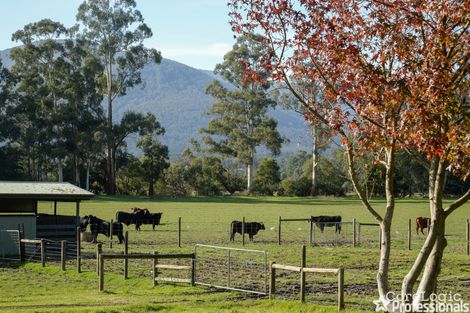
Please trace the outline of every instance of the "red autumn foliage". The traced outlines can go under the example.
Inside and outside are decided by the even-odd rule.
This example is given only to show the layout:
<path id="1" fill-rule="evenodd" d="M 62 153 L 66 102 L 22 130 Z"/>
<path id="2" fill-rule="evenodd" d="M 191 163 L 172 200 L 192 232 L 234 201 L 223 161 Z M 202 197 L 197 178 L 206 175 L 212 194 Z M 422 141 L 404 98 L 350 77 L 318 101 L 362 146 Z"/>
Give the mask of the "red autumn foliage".
<path id="1" fill-rule="evenodd" d="M 321 85 L 326 97 L 323 101 L 307 101 L 311 114 L 343 136 L 354 136 L 360 147 L 375 150 L 385 147 L 412 147 L 426 153 L 429 158 L 436 157 L 446 160 L 454 173 L 466 178 L 470 172 L 470 118 L 468 80 L 470 35 L 468 30 L 470 2 L 462 0 L 392 0 L 370 1 L 340 0 L 229 0 L 233 30 L 241 33 L 260 32 L 270 45 L 275 53 L 269 57 L 270 63 L 260 63 L 271 70 L 271 79 L 287 82 L 297 79 L 307 79 Z M 250 80 L 256 80 L 256 76 L 251 73 Z"/>

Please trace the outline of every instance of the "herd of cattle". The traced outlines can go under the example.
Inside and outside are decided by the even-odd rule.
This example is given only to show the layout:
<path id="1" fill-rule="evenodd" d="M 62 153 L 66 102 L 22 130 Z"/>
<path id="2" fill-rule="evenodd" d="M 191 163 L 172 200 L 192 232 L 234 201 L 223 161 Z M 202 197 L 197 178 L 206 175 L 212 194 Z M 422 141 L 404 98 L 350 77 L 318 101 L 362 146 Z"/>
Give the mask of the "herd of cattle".
<path id="1" fill-rule="evenodd" d="M 90 231 L 92 236 L 91 241 L 96 242 L 98 234 L 102 234 L 109 238 L 112 228 L 112 235 L 117 237 L 120 244 L 124 240 L 122 223 L 128 226 L 135 223 L 135 230 L 141 231 L 140 226 L 146 224 L 152 225 L 152 229 L 155 230 L 155 226 L 160 224 L 162 213 L 151 213 L 147 208 L 132 208 L 130 213 L 120 211 L 116 212 L 116 221 L 112 223 L 111 228 L 111 222 L 103 220 L 95 216 L 91 215 L 84 216 L 80 221 L 80 227 L 83 233 L 90 225 Z M 243 228 L 243 222 L 239 221 L 232 221 L 230 225 L 230 241 L 234 241 L 236 233 L 249 235 L 249 241 L 253 241 L 254 236 L 261 230 L 266 229 L 262 222 L 245 222 Z M 341 234 L 341 224 L 342 220 L 341 216 L 311 216 L 310 221 L 316 225 L 323 234 L 325 227 L 335 227 L 335 233 Z M 429 229 L 431 225 L 431 218 L 419 217 L 416 220 L 416 229 L 417 235 L 419 230 L 424 234 L 423 229 Z"/>
<path id="2" fill-rule="evenodd" d="M 131 213 L 120 211 L 116 212 L 116 221 L 112 223 L 112 227 L 110 221 L 106 221 L 92 215 L 88 215 L 81 218 L 80 223 L 80 228 L 82 232 L 85 232 L 89 224 L 92 237 L 92 242 L 96 242 L 98 234 L 102 234 L 110 238 L 112 228 L 112 236 L 117 236 L 119 243 L 122 243 L 124 239 L 123 232 L 123 223 L 127 226 L 134 224 L 137 231 L 141 231 L 140 226 L 144 224 L 148 224 L 152 225 L 152 229 L 155 230 L 155 226 L 160 224 L 162 213 L 150 213 L 148 209 L 144 208 L 133 208 Z"/>

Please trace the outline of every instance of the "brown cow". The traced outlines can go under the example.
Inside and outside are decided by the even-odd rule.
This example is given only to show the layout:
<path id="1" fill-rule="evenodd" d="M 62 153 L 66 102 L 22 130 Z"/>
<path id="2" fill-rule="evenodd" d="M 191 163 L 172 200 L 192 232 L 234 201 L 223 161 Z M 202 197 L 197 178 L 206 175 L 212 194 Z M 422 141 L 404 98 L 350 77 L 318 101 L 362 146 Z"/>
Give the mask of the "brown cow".
<path id="1" fill-rule="evenodd" d="M 426 228 L 428 229 L 428 233 L 431 226 L 431 219 L 426 217 L 417 217 L 416 220 L 416 231 L 418 235 L 418 231 L 421 230 L 421 233 L 424 235 L 423 229 Z"/>
<path id="2" fill-rule="evenodd" d="M 146 208 L 142 208 L 134 207 L 136 208 L 131 208 L 131 210 L 135 213 L 136 213 L 140 212 L 144 214 L 148 214 L 150 213 L 148 209 Z"/>

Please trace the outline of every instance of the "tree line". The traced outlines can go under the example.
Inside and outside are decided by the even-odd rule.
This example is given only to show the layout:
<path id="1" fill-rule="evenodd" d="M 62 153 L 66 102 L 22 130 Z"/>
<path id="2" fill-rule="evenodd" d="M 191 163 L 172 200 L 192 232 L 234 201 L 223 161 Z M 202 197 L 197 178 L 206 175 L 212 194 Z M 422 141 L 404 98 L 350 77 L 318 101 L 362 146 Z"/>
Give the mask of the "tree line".
<path id="1" fill-rule="evenodd" d="M 207 112 L 211 117 L 209 124 L 201 130 L 202 142 L 193 141 L 193 145 L 170 162 L 167 147 L 161 144 L 157 137 L 165 132 L 154 115 L 127 111 L 118 123 L 113 118 L 113 100 L 126 94 L 126 90 L 142 83 L 140 71 L 147 62 L 159 63 L 162 57 L 158 51 L 144 47 L 142 41 L 152 35 L 134 1 L 110 4 L 105 1 L 84 1 L 77 11 L 77 26 L 67 28 L 58 22 L 45 19 L 28 25 L 13 34 L 12 39 L 22 45 L 11 50 L 12 68 L 8 70 L 0 65 L 1 106 L 0 117 L 0 161 L 7 166 L 0 167 L 0 178 L 12 180 L 68 181 L 98 193 L 151 195 L 213 195 L 243 193 L 292 196 L 323 195 L 343 196 L 354 191 L 349 178 L 344 150 L 331 148 L 334 138 L 329 134 L 330 128 L 310 118 L 308 112 L 296 98 L 287 92 L 289 87 L 271 80 L 272 68 L 260 66 L 260 59 L 271 63 L 272 53 L 263 36 L 251 33 L 238 37 L 232 49 L 214 71 L 222 80 L 214 80 L 206 89 L 206 93 L 214 98 L 214 103 Z M 305 116 L 311 128 L 313 145 L 311 153 L 300 151 L 296 154 L 282 158 L 262 158 L 256 154 L 261 145 L 275 157 L 279 156 L 284 139 L 277 130 L 277 121 L 269 116 L 268 109 L 280 104 Z M 426 193 L 428 185 L 424 167 L 404 153 L 399 153 L 397 161 L 394 193 L 398 196 L 409 196 Z M 385 174 L 379 164 L 373 165 L 358 174 L 358 181 L 365 189 L 368 196 L 384 196 Z M 315 91 L 315 98 L 320 101 L 326 97 L 320 85 L 297 79 L 291 84 L 304 93 Z M 445 192 L 452 195 L 461 193 L 469 185 L 450 174 Z M 132 134 L 140 135 L 137 145 L 143 155 L 139 158 L 127 152 L 125 139 Z"/>
<path id="2" fill-rule="evenodd" d="M 150 194 L 153 189 L 152 184 L 166 165 L 169 150 L 159 142 L 158 137 L 165 132 L 154 115 L 131 112 L 126 112 L 118 123 L 113 120 L 113 102 L 115 98 L 126 94 L 126 90 L 143 82 L 139 71 L 149 62 L 159 63 L 162 57 L 158 51 L 144 47 L 143 40 L 152 36 L 151 30 L 145 23 L 133 0 L 111 2 L 96 0 L 81 3 L 76 16 L 77 24 L 69 29 L 59 22 L 45 19 L 27 25 L 12 35 L 12 40 L 21 44 L 11 50 L 12 67 L 9 71 L 0 64 L 1 107 L 0 114 L 0 139 L 2 143 L 0 156 L 4 165 L 0 170 L 1 179 L 21 179 L 45 181 L 52 180 L 61 181 L 65 179 L 88 189 L 93 185 L 101 185 L 106 193 L 114 195 L 117 191 L 116 176 L 118 159 L 126 155 L 126 138 L 132 134 L 139 134 L 141 138 L 138 144 L 143 153 L 140 166 L 146 170 Z M 106 111 L 102 105 L 103 101 L 107 102 Z"/>

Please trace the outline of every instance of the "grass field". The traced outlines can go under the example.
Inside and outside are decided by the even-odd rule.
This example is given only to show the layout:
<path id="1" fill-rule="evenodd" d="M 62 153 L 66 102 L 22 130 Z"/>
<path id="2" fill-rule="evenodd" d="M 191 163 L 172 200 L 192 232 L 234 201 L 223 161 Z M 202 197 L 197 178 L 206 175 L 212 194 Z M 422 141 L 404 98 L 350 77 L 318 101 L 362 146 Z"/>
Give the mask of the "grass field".
<path id="1" fill-rule="evenodd" d="M 307 276 L 307 304 L 298 304 L 298 274 L 279 273 L 278 297 L 286 300 L 268 301 L 261 297 L 200 287 L 192 287 L 181 285 L 159 285 L 153 289 L 150 274 L 150 261 L 130 261 L 129 280 L 122 279 L 122 262 L 107 263 L 104 292 L 99 292 L 94 260 L 83 260 L 84 273 L 78 274 L 73 270 L 74 263 L 70 261 L 69 270 L 62 272 L 57 265 L 49 265 L 45 268 L 29 263 L 19 267 L 0 268 L 0 311 L 43 312 L 57 311 L 90 312 L 303 312 L 335 312 L 335 277 L 314 274 Z M 277 224 L 278 216 L 285 218 L 304 218 L 313 215 L 341 215 L 344 221 L 350 221 L 354 218 L 363 223 L 374 222 L 357 199 L 348 198 L 215 197 L 173 198 L 98 197 L 93 201 L 82 202 L 81 215 L 92 214 L 104 219 L 114 218 L 116 211 L 128 211 L 133 206 L 146 207 L 152 212 L 163 212 L 162 223 L 154 233 L 149 225 L 144 225 L 142 232 L 136 232 L 133 226 L 123 228 L 129 231 L 130 252 L 193 252 L 195 243 L 214 244 L 241 248 L 241 241 L 238 234 L 234 243 L 229 242 L 229 225 L 232 220 L 260 221 L 265 223 L 266 229 L 257 235 L 253 244 L 247 241 L 246 248 L 268 251 L 268 261 L 296 265 L 300 263 L 300 245 L 308 242 L 309 224 L 304 222 L 283 223 L 283 245 L 277 245 Z M 307 266 L 345 267 L 345 290 L 346 312 L 373 311 L 372 300 L 376 299 L 375 276 L 378 259 L 378 228 L 370 227 L 361 229 L 361 248 L 351 248 L 352 228 L 345 224 L 341 235 L 335 235 L 333 229 L 327 228 L 324 234 L 315 233 L 316 242 L 321 243 L 307 248 Z M 470 217 L 470 204 L 466 204 L 449 218 L 447 233 L 449 245 L 445 255 L 440 283 L 440 291 L 460 292 L 465 300 L 470 302 L 470 257 L 465 255 L 465 220 Z M 413 250 L 408 252 L 406 239 L 408 220 L 428 215 L 427 199 L 397 200 L 393 231 L 393 247 L 391 266 L 391 287 L 398 291 L 403 276 L 409 268 L 425 236 L 416 234 L 413 229 Z M 72 215 L 75 211 L 74 204 L 59 203 L 58 214 Z M 179 216 L 182 220 L 182 248 L 177 247 L 178 234 L 177 229 Z M 39 212 L 52 214 L 52 203 L 40 203 Z M 124 247 L 115 243 L 112 250 L 104 244 L 105 252 L 121 252 Z M 96 248 L 91 244 L 83 244 L 84 253 L 92 253 Z M 377 200 L 372 202 L 380 212 L 384 206 L 384 200 Z M 106 237 L 100 235 L 97 240 L 107 243 Z M 247 280 L 260 280 L 255 274 Z"/>

